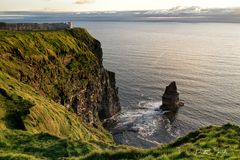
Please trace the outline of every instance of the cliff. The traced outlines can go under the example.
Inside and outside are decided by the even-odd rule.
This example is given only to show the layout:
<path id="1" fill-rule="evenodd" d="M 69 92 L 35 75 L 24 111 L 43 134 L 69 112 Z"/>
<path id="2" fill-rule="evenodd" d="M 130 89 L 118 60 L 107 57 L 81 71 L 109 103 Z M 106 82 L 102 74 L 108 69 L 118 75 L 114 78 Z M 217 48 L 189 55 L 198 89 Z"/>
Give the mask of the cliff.
<path id="1" fill-rule="evenodd" d="M 69 110 L 76 113 L 84 122 L 97 126 L 98 126 L 99 121 L 112 116 L 121 110 L 115 84 L 115 74 L 105 69 L 102 64 L 102 51 L 100 42 L 95 39 L 83 29 L 70 29 L 72 30 L 52 31 L 40 31 L 16 32 L 4 31 L 0 32 L 0 70 L 21 82 L 29 85 L 34 88 L 37 92 L 43 96 L 48 97 L 57 103 L 63 105 Z"/>

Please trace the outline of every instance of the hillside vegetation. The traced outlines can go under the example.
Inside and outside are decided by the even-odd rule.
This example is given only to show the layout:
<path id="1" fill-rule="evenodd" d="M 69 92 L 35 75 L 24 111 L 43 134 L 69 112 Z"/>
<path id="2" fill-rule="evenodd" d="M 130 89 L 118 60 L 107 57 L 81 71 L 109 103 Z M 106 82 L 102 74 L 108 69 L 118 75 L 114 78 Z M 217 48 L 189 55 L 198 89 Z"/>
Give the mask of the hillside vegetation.
<path id="1" fill-rule="evenodd" d="M 223 160 L 227 159 L 236 160 L 240 159 L 239 150 L 240 152 L 240 127 L 228 124 L 221 127 L 210 126 L 199 130 L 179 139 L 175 142 L 168 145 L 164 145 L 157 148 L 145 150 L 127 147 L 127 146 L 114 145 L 110 147 L 106 145 L 101 145 L 97 143 L 87 143 L 82 141 L 56 137 L 45 133 L 33 134 L 25 131 L 13 130 L 4 130 L 0 132 L 0 159 L 68 159 L 91 160 L 124 160 L 128 159 L 135 160 L 157 160 L 190 159 L 205 159 L 203 160 L 216 159 Z"/>
<path id="2" fill-rule="evenodd" d="M 116 145 L 113 140 L 112 136 L 102 127 L 101 123 L 102 119 L 109 117 L 119 111 L 119 105 L 115 83 L 114 73 L 106 70 L 102 64 L 102 52 L 100 43 L 96 40 L 83 29 L 71 29 L 73 30 L 51 31 L 26 31 L 22 32 L 6 31 L 0 31 L 0 159 L 6 160 L 11 159 L 83 159 L 87 160 L 94 159 L 104 160 L 121 159 L 219 159 L 240 159 L 240 127 L 229 124 L 219 127 L 213 126 L 201 129 L 186 136 L 169 145 L 164 145 L 154 149 L 144 150 L 122 145 Z"/>

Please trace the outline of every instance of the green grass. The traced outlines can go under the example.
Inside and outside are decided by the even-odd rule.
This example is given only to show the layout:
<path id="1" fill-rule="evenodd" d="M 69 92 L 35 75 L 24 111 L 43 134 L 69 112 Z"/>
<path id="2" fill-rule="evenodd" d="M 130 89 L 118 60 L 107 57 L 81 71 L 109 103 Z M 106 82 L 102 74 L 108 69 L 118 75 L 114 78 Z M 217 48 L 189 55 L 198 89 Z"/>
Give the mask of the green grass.
<path id="1" fill-rule="evenodd" d="M 19 129 L 25 130 L 25 128 L 24 124 L 22 120 L 26 115 L 30 113 L 30 108 L 35 105 L 26 100 L 25 101 L 22 97 L 15 95 L 17 94 L 8 95 L 5 90 L 0 88 L 0 102 L 1 102 L 0 106 L 2 111 L 4 111 L 5 115 L 5 116 L 1 119 L 5 121 L 6 128 Z M 3 114 L 2 115 L 3 117 Z"/>
<path id="2" fill-rule="evenodd" d="M 93 160 L 125 160 L 129 159 L 134 160 L 162 160 L 187 159 L 185 160 L 193 159 L 204 160 L 213 159 L 226 160 L 224 159 L 238 160 L 240 157 L 239 153 L 240 149 L 240 128 L 237 126 L 228 124 L 221 127 L 211 126 L 212 127 L 203 128 L 195 132 L 193 132 L 182 138 L 180 138 L 175 142 L 168 145 L 164 145 L 157 148 L 149 149 L 144 150 L 125 146 L 115 145 L 109 146 L 104 149 L 94 143 L 84 142 L 80 140 L 75 140 L 63 138 L 44 133 L 33 134 L 26 131 L 14 130 L 4 130 L 0 131 L 0 159 L 70 159 Z"/>
<path id="3" fill-rule="evenodd" d="M 78 140 L 72 140 L 61 138 L 47 134 L 47 133 L 32 134 L 25 131 L 13 130 L 5 130 L 0 132 L 0 159 L 9 159 L 13 158 L 17 159 L 17 157 L 22 160 L 22 157 L 26 157 L 26 159 L 59 159 L 65 157 L 73 157 L 85 155 L 89 153 L 93 150 L 98 150 L 98 148 L 90 143 L 82 142 Z"/>

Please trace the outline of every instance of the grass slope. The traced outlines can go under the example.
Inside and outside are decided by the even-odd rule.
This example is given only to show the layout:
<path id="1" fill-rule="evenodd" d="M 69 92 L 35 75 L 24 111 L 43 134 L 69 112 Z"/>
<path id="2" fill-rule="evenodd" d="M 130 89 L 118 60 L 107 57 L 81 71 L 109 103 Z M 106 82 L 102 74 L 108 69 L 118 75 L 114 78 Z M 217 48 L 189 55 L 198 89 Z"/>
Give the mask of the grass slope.
<path id="1" fill-rule="evenodd" d="M 45 133 L 33 134 L 25 131 L 13 130 L 5 130 L 0 132 L 0 159 L 8 160 L 9 159 L 68 159 L 91 160 L 125 160 L 129 159 L 134 160 L 162 160 L 185 159 L 187 160 L 192 159 L 206 160 L 213 159 L 225 160 L 226 159 L 236 160 L 240 159 L 240 127 L 228 124 L 221 127 L 212 126 L 205 128 L 203 128 L 184 137 L 171 144 L 162 146 L 158 148 L 146 150 L 133 148 L 129 148 L 125 146 L 115 146 L 109 147 L 105 150 L 99 149 L 96 145 L 74 140 L 56 137 Z"/>
<path id="2" fill-rule="evenodd" d="M 47 133 L 32 134 L 28 132 L 24 131 L 16 130 L 5 130 L 0 132 L 0 159 L 60 159 L 66 157 L 72 157 L 87 154 L 93 150 L 99 150 L 95 145 L 84 142 L 77 140 L 73 140 L 61 138 L 47 134 Z"/>

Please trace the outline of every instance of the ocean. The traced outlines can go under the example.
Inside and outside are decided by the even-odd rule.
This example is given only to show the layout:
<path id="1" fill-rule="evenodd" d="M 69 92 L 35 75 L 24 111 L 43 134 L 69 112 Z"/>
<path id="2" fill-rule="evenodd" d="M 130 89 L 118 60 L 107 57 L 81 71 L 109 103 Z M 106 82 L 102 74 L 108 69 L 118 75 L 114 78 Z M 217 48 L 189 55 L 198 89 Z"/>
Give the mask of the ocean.
<path id="1" fill-rule="evenodd" d="M 130 145 L 145 148 L 155 147 L 160 144 L 168 143 L 173 141 L 177 138 L 197 129 L 205 126 L 231 123 L 240 125 L 240 23 L 186 23 L 164 22 L 134 22 L 94 20 L 88 21 L 75 18 L 73 22 L 76 27 L 84 27 L 96 38 L 101 41 L 104 55 L 104 66 L 108 69 L 116 73 L 117 85 L 119 88 L 119 94 L 122 111 L 116 118 L 118 122 L 116 126 L 111 130 L 117 143 Z M 178 89 L 180 93 L 180 99 L 186 104 L 170 119 L 165 117 L 159 109 L 161 102 L 161 98 L 167 85 L 172 81 L 176 81 Z M 0 17 L 0 21 L 13 22 L 46 22 L 59 22 L 62 17 L 44 15 L 39 18 L 22 15 L 13 15 L 9 17 L 7 15 Z"/>
<path id="2" fill-rule="evenodd" d="M 240 125 L 240 24 L 222 23 L 181 23 L 149 22 L 75 22 L 75 25 L 86 28 L 95 37 L 101 41 L 104 54 L 104 66 L 108 69 L 116 73 L 117 84 L 119 89 L 120 102 L 122 106 L 122 113 L 117 117 L 118 123 L 116 127 L 112 130 L 115 139 L 118 143 L 147 148 L 170 142 L 181 136 L 205 126 L 232 123 Z M 178 89 L 180 93 L 180 99 L 184 101 L 185 106 L 179 109 L 173 120 L 164 116 L 162 112 L 158 110 L 161 103 L 161 98 L 167 85 L 172 81 L 176 81 Z"/>

